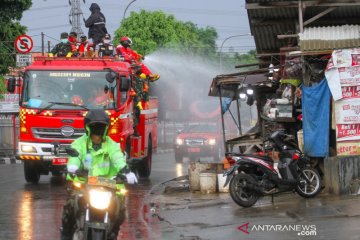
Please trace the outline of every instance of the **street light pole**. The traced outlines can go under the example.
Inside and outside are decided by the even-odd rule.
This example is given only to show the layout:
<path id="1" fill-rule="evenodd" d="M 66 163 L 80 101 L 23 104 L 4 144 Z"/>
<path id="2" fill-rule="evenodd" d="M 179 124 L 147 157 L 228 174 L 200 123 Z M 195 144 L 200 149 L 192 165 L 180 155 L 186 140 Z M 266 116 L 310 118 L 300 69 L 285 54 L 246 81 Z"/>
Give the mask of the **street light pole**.
<path id="1" fill-rule="evenodd" d="M 132 3 L 136 1 L 137 0 L 132 0 L 127 6 L 124 11 L 122 21 L 121 22 L 124 20 L 126 13 L 127 10 Z"/>
<path id="2" fill-rule="evenodd" d="M 220 47 L 219 54 L 219 59 L 220 73 L 222 70 L 222 49 L 225 42 L 230 39 L 236 37 L 247 36 L 251 36 L 250 32 L 245 34 L 233 35 L 228 37 L 224 39 Z"/>

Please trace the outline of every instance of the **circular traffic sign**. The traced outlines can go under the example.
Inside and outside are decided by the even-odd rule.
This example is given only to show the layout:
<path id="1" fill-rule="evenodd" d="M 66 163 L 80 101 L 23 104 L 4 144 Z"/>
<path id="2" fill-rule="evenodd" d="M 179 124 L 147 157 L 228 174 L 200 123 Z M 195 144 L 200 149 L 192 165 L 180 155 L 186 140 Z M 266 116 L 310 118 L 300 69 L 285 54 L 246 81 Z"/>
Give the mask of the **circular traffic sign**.
<path id="1" fill-rule="evenodd" d="M 15 49 L 20 53 L 27 53 L 31 51 L 33 47 L 33 41 L 31 37 L 27 35 L 24 34 L 17 37 L 14 43 Z"/>

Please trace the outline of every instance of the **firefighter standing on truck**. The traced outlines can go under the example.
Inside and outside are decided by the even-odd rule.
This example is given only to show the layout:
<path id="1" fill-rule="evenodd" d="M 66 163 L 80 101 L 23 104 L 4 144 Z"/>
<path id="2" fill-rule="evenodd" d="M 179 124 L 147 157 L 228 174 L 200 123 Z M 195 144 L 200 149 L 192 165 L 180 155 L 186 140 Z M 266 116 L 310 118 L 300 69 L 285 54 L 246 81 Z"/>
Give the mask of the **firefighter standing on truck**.
<path id="1" fill-rule="evenodd" d="M 109 34 L 105 34 L 105 35 L 102 39 L 102 40 L 103 41 L 96 45 L 95 52 L 95 57 L 116 56 L 115 55 L 116 53 L 114 45 L 111 42 L 111 37 Z"/>
<path id="2" fill-rule="evenodd" d="M 71 57 L 72 53 L 72 49 L 68 39 L 69 36 L 67 32 L 63 32 L 60 36 L 60 40 L 61 42 L 56 45 L 51 51 L 49 54 L 49 57 L 57 56 L 58 57 Z"/>
<path id="3" fill-rule="evenodd" d="M 79 52 L 80 56 L 80 57 L 84 57 L 86 52 L 89 45 L 88 40 L 87 42 L 87 37 L 85 35 L 81 35 L 80 38 L 80 42 L 77 42 L 77 51 Z"/>
<path id="4" fill-rule="evenodd" d="M 93 40 L 92 41 L 94 45 L 94 46 L 98 44 L 107 32 L 107 30 L 105 26 L 106 20 L 104 15 L 99 11 L 101 10 L 98 4 L 94 3 L 92 3 L 89 9 L 91 13 L 90 17 L 85 21 L 85 26 L 89 29 L 88 34 L 88 38 Z"/>
<path id="5" fill-rule="evenodd" d="M 141 73 L 145 74 L 149 79 L 152 82 L 157 80 L 161 77 L 157 74 L 152 74 L 152 72 L 139 60 L 144 59 L 143 56 L 134 51 L 130 48 L 132 41 L 129 37 L 125 36 L 124 36 L 120 38 L 120 43 L 121 44 L 116 47 L 116 51 L 119 56 L 123 57 L 125 61 L 131 64 L 136 64 L 140 66 L 141 68 Z"/>

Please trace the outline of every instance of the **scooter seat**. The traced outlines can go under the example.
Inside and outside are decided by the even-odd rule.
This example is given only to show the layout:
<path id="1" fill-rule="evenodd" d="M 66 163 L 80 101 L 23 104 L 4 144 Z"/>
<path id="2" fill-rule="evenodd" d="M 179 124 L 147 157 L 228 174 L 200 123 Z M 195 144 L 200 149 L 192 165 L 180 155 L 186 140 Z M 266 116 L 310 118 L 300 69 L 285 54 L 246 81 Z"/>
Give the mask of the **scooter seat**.
<path id="1" fill-rule="evenodd" d="M 244 155 L 242 156 L 255 157 L 261 159 L 272 164 L 274 163 L 274 160 L 271 158 L 267 156 L 260 156 L 248 155 Z"/>

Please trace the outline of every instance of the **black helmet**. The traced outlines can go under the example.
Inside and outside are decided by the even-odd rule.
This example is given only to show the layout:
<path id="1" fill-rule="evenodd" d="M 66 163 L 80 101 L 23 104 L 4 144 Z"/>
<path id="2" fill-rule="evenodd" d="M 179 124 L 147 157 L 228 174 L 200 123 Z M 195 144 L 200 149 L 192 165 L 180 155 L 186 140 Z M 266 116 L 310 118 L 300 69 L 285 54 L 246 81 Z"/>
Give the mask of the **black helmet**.
<path id="1" fill-rule="evenodd" d="M 75 37 L 77 37 L 77 33 L 73 31 L 72 32 L 71 31 L 69 35 L 71 35 Z"/>
<path id="2" fill-rule="evenodd" d="M 109 124 L 110 124 L 110 119 L 108 114 L 102 109 L 91 109 L 86 115 L 84 119 L 84 123 L 87 135 L 91 135 L 92 134 L 102 136 L 106 136 Z"/>
<path id="3" fill-rule="evenodd" d="M 65 39 L 69 37 L 68 33 L 66 32 L 62 32 L 60 36 L 60 39 Z"/>

